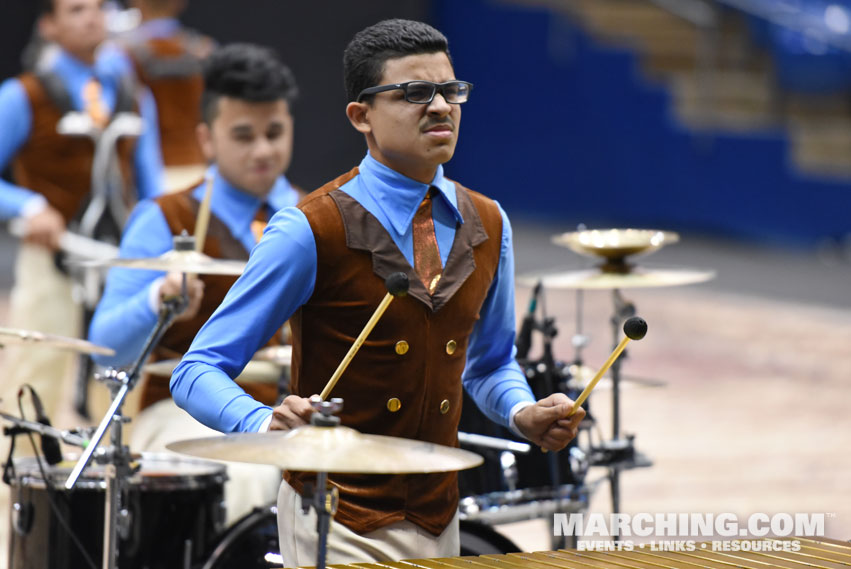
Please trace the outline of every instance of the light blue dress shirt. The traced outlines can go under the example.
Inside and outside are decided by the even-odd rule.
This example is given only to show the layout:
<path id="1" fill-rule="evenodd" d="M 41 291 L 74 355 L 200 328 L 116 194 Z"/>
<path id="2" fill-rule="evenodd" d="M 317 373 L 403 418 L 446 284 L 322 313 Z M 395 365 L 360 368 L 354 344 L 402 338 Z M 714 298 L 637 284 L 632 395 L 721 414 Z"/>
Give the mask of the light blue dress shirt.
<path id="1" fill-rule="evenodd" d="M 307 219 L 298 208 L 285 208 L 276 214 L 252 253 L 247 266 L 218 309 L 200 331 L 172 377 L 171 388 L 174 401 L 205 425 L 223 432 L 258 431 L 270 417 L 271 409 L 248 396 L 231 378 L 236 377 L 257 350 L 312 295 L 316 277 L 317 257 L 315 240 Z M 462 380 L 467 391 L 492 420 L 508 426 L 511 411 L 521 404 L 535 401 L 530 388 L 514 357 L 515 326 L 512 240 L 508 220 L 502 209 L 503 229 L 499 267 L 469 341 L 466 366 Z M 340 189 L 358 200 L 385 228 L 411 265 L 413 261 L 412 219 L 429 186 L 401 175 L 367 155 L 359 166 L 359 174 Z M 456 205 L 455 184 L 444 178 L 441 166 L 431 184 L 440 190 L 433 203 L 435 229 L 442 260 L 445 265 L 454 238 L 456 223 L 464 223 Z"/>
<path id="2" fill-rule="evenodd" d="M 60 77 L 69 93 L 74 110 L 83 110 L 82 89 L 91 77 L 96 76 L 101 83 L 103 100 L 110 110 L 114 109 L 119 82 L 119 66 L 115 64 L 114 57 L 106 50 L 100 52 L 94 66 L 87 65 L 61 49 L 50 63 L 49 70 Z M 33 121 L 31 104 L 19 79 L 13 78 L 0 83 L 0 170 L 6 168 L 29 139 Z M 139 102 L 139 110 L 145 125 L 144 131 L 137 141 L 134 157 L 134 171 L 138 199 L 153 197 L 162 193 L 162 164 L 155 104 L 149 91 L 143 89 Z M 0 179 L 0 220 L 21 216 L 26 203 L 38 195 L 31 190 Z"/>
<path id="3" fill-rule="evenodd" d="M 152 284 L 166 274 L 160 271 L 120 268 L 112 268 L 108 274 L 105 289 L 90 326 L 89 339 L 93 342 L 113 348 L 117 353 L 113 356 L 95 356 L 96 362 L 102 365 L 129 366 L 141 353 L 144 342 L 156 323 L 157 315 L 149 302 Z M 147 258 L 156 257 L 172 249 L 172 233 L 159 205 L 154 200 L 146 200 L 138 204 L 130 216 L 121 241 L 120 256 L 126 258 Z M 263 204 L 259 198 L 240 190 L 221 176 L 214 166 L 206 172 L 213 180 L 211 211 L 245 247 L 248 252 L 255 246 L 256 240 L 251 228 L 256 212 Z M 285 177 L 280 177 L 266 198 L 269 208 L 276 210 L 296 205 L 300 196 Z M 191 192 L 200 203 L 206 190 L 206 184 L 202 183 Z"/>

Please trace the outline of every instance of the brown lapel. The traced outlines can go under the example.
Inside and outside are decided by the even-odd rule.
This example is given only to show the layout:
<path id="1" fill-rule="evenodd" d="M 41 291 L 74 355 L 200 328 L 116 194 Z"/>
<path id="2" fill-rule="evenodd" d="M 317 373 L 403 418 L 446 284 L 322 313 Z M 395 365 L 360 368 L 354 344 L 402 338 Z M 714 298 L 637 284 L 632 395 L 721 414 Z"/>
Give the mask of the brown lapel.
<path id="1" fill-rule="evenodd" d="M 341 190 L 335 190 L 328 193 L 339 209 L 346 232 L 346 243 L 349 248 L 367 251 L 372 255 L 373 272 L 383 280 L 396 271 L 406 273 L 409 279 L 409 295 L 419 300 L 436 312 L 446 304 L 476 268 L 473 252 L 474 248 L 487 240 L 488 236 L 477 210 L 467 192 L 456 183 L 456 193 L 459 210 L 465 222 L 457 225 L 454 240 L 441 278 L 433 295 L 429 294 L 414 270 L 378 220 L 353 198 Z"/>

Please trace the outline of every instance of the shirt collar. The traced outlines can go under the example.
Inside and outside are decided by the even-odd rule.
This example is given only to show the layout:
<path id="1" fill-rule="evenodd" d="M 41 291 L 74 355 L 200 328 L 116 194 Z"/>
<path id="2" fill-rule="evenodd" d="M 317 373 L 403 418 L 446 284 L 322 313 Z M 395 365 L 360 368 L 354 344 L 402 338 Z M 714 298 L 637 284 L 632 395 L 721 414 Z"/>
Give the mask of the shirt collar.
<path id="1" fill-rule="evenodd" d="M 222 221 L 249 222 L 253 219 L 258 209 L 263 203 L 267 203 L 273 211 L 295 205 L 299 199 L 296 191 L 284 176 L 279 177 L 267 196 L 263 199 L 248 193 L 235 186 L 218 173 L 217 167 L 213 165 L 207 169 L 204 182 L 193 191 L 193 196 L 200 202 L 203 198 L 206 191 L 207 180 L 213 178 L 213 193 L 214 197 L 211 208 Z"/>
<path id="2" fill-rule="evenodd" d="M 89 76 L 94 75 L 96 67 L 85 63 L 72 55 L 64 49 L 59 48 L 52 61 L 52 68 L 56 73 L 81 76 Z"/>
<path id="3" fill-rule="evenodd" d="M 181 26 L 179 21 L 174 18 L 159 18 L 146 21 L 142 23 L 136 28 L 135 32 L 147 38 L 166 38 L 175 35 L 179 30 Z"/>
<path id="4" fill-rule="evenodd" d="M 412 179 L 384 165 L 367 153 L 359 166 L 359 175 L 363 176 L 368 191 L 378 207 L 386 217 L 398 234 L 405 234 L 411 224 L 417 209 L 431 186 L 435 186 L 458 223 L 465 222 L 458 208 L 455 185 L 443 176 L 443 166 L 439 166 L 433 179 L 429 185 Z"/>

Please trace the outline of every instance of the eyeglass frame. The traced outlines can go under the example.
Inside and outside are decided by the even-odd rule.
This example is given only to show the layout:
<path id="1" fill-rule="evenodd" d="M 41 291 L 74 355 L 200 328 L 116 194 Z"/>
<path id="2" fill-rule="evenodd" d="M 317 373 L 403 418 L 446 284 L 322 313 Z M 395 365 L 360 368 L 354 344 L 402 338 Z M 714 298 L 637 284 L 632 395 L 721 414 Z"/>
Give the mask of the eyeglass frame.
<path id="1" fill-rule="evenodd" d="M 362 90 L 356 98 L 356 102 L 361 103 L 364 97 L 374 95 L 383 92 L 400 89 L 403 90 L 406 102 L 414 104 L 430 104 L 437 93 L 441 94 L 448 104 L 461 104 L 467 101 L 452 103 L 446 99 L 444 89 L 448 86 L 454 84 L 463 84 L 468 86 L 468 93 L 472 90 L 474 85 L 470 82 L 458 80 L 453 80 L 439 83 L 423 80 L 414 80 L 401 83 L 383 85 L 371 87 Z M 428 101 L 412 101 L 408 99 L 408 85 L 414 83 L 425 83 L 433 86 L 433 92 Z"/>

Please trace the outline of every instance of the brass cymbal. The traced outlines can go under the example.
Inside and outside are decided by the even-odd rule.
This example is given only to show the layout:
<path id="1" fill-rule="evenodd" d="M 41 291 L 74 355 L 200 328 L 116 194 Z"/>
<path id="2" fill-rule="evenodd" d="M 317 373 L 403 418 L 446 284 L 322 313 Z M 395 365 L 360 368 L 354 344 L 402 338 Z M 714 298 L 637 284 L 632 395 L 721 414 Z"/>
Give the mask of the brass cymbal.
<path id="1" fill-rule="evenodd" d="M 658 230 L 634 229 L 601 229 L 599 230 L 588 230 L 566 233 L 554 236 L 552 240 L 555 244 L 569 248 L 575 252 L 586 256 L 601 257 L 610 260 L 619 260 L 631 255 L 647 254 L 657 250 L 665 245 L 678 242 L 680 236 L 676 233 Z"/>
<path id="2" fill-rule="evenodd" d="M 0 328 L 0 347 L 7 345 L 17 345 L 40 346 L 68 350 L 86 354 L 96 354 L 110 356 L 116 354 L 113 349 L 95 344 L 84 340 L 56 335 L 34 331 L 6 328 Z"/>
<path id="3" fill-rule="evenodd" d="M 533 286 L 541 279 L 545 288 L 566 289 L 611 289 L 661 287 L 694 284 L 710 280 L 715 277 L 715 271 L 711 270 L 677 268 L 673 269 L 654 269 L 642 267 L 631 267 L 626 273 L 606 272 L 599 269 L 566 271 L 557 273 L 526 275 L 519 276 L 516 282 L 528 286 Z"/>
<path id="4" fill-rule="evenodd" d="M 322 427 L 307 425 L 288 431 L 274 431 L 263 433 L 240 433 L 174 442 L 166 446 L 170 450 L 203 458 L 274 465 L 287 470 L 317 472 L 380 474 L 422 473 L 455 471 L 476 467 L 484 461 L 478 454 L 459 449 L 415 440 L 377 435 L 362 434 L 348 427 Z"/>
<path id="5" fill-rule="evenodd" d="M 253 361 L 267 362 L 274 363 L 280 366 L 290 366 L 292 358 L 292 345 L 281 345 L 279 346 L 270 346 L 260 349 L 254 356 L 252 360 Z"/>
<path id="6" fill-rule="evenodd" d="M 597 370 L 587 366 L 581 366 L 574 364 L 568 368 L 571 377 L 568 381 L 568 387 L 578 391 L 582 391 L 595 375 Z M 619 389 L 644 388 L 658 388 L 667 386 L 666 382 L 659 380 L 633 377 L 629 376 L 619 378 Z M 593 390 L 605 390 L 612 389 L 613 385 L 612 378 L 604 375 L 599 381 Z"/>
<path id="7" fill-rule="evenodd" d="M 282 369 L 291 365 L 292 351 L 292 345 L 262 347 L 246 365 L 242 372 L 236 379 L 237 383 L 246 382 L 260 382 L 277 383 L 281 376 Z M 181 360 L 176 358 L 147 363 L 144 367 L 144 371 L 158 375 L 170 376 Z"/>
<path id="8" fill-rule="evenodd" d="M 174 272 L 215 275 L 229 275 L 236 276 L 242 274 L 246 264 L 244 261 L 215 259 L 199 252 L 193 251 L 171 250 L 158 257 L 146 258 L 117 258 L 87 262 L 83 263 L 84 266 L 106 266 Z"/>
<path id="9" fill-rule="evenodd" d="M 277 383 L 281 376 L 283 366 L 273 362 L 252 360 L 248 362 L 243 370 L 235 380 L 238 384 L 247 382 L 256 383 Z M 170 376 L 181 360 L 177 358 L 148 363 L 143 367 L 144 371 L 155 375 Z"/>

